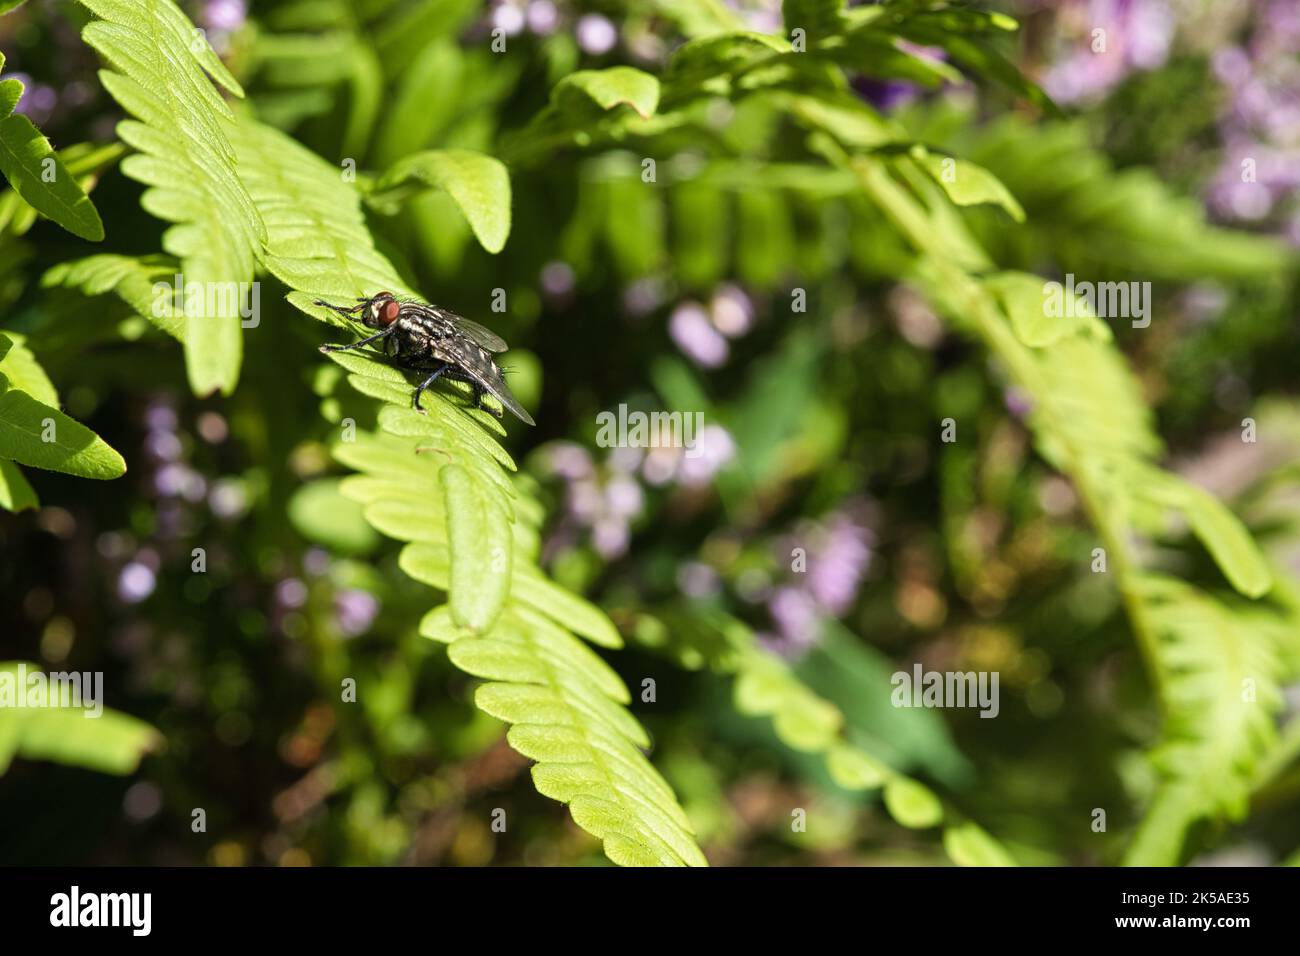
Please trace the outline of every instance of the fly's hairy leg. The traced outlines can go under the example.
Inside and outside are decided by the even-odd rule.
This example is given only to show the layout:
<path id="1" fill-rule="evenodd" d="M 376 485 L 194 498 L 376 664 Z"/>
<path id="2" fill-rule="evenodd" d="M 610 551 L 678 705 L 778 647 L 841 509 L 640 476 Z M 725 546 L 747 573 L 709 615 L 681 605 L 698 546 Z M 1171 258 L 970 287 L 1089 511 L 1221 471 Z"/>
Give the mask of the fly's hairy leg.
<path id="1" fill-rule="evenodd" d="M 446 371 L 446 377 L 450 379 L 463 382 L 471 386 L 474 397 L 474 408 L 481 409 L 499 419 L 503 417 L 503 410 L 484 403 L 483 398 L 488 392 L 473 377 L 456 365 Z"/>
<path id="2" fill-rule="evenodd" d="M 436 380 L 447 370 L 449 363 L 444 362 L 424 379 L 420 383 L 416 388 L 413 394 L 412 401 L 412 407 L 417 411 L 423 414 L 427 411 L 421 407 L 420 400 L 422 393 L 433 385 Z"/>
<path id="3" fill-rule="evenodd" d="M 367 300 L 360 300 L 360 304 L 351 308 L 333 305 L 322 300 L 315 300 L 312 304 L 327 308 L 339 314 L 348 316 L 356 314 L 364 309 L 367 303 Z"/>
<path id="4" fill-rule="evenodd" d="M 346 345 L 323 345 L 319 347 L 320 351 L 324 353 L 346 351 L 356 349 L 367 344 L 388 336 L 392 333 L 394 327 L 390 327 L 356 342 Z"/>

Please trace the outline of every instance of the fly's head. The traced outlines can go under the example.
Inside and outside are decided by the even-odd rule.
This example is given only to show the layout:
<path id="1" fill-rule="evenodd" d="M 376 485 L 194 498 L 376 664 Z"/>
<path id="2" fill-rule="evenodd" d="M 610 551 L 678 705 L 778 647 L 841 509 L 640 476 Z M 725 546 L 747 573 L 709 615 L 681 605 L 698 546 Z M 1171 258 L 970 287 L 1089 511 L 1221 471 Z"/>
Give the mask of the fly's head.
<path id="1" fill-rule="evenodd" d="M 380 292 L 364 302 L 362 309 L 362 320 L 365 325 L 371 328 L 378 329 L 386 328 L 399 318 L 402 306 L 390 292 Z"/>

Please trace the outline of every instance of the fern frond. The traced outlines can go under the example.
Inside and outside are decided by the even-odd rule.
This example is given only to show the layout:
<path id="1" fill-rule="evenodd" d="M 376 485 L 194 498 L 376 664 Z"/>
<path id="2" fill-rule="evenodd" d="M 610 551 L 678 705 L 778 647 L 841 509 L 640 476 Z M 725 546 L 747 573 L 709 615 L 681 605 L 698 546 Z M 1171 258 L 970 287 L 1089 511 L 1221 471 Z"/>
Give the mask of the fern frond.
<path id="1" fill-rule="evenodd" d="M 1281 709 L 1282 698 L 1277 676 L 1282 670 L 1277 651 L 1249 612 L 1243 612 L 1177 580 L 1153 574 L 1138 574 L 1133 577 L 1159 644 L 1169 702 L 1162 742 L 1150 756 L 1164 778 L 1124 859 L 1129 865 L 1165 865 L 1178 859 L 1186 830 L 1199 819 L 1218 817 L 1239 821 L 1245 814 L 1258 769 L 1278 739 L 1275 716 Z"/>
<path id="2" fill-rule="evenodd" d="M 608 648 L 622 645 L 615 627 L 595 607 L 551 583 L 535 565 L 537 504 L 526 500 L 506 476 L 515 465 L 490 432 L 501 433 L 497 420 L 440 392 L 426 396 L 427 415 L 410 409 L 410 384 L 402 373 L 386 363 L 347 353 L 332 353 L 354 390 L 381 401 L 376 432 L 358 430 L 354 439 L 334 442 L 335 459 L 359 473 L 344 479 L 340 491 L 362 504 L 367 521 L 380 532 L 408 543 L 398 562 L 407 575 L 447 593 L 449 603 L 426 616 L 421 631 L 449 644 L 449 659 L 464 671 L 490 680 L 475 694 L 478 707 L 513 724 L 507 738 L 514 748 L 537 762 L 532 774 L 538 791 L 568 804 L 575 822 L 602 840 L 609 859 L 625 864 L 705 864 L 672 790 L 638 749 L 649 744 L 644 730 L 625 708 L 631 697 L 616 674 L 572 632 Z M 311 302 L 319 298 L 347 301 L 382 290 L 410 293 L 372 241 L 361 211 L 361 196 L 336 169 L 280 133 L 248 120 L 241 122 L 235 139 L 250 192 L 269 230 L 264 265 L 292 289 L 290 302 L 325 322 L 345 323 Z"/>
<path id="3" fill-rule="evenodd" d="M 689 670 L 702 668 L 734 678 L 732 703 L 738 713 L 769 720 L 778 739 L 794 751 L 820 756 L 831 779 L 846 790 L 865 793 L 879 791 L 886 811 L 899 824 L 910 829 L 943 828 L 943 845 L 950 858 L 960 866 L 1015 866 L 1014 858 L 995 838 L 943 802 L 932 790 L 846 738 L 844 713 L 809 688 L 780 657 L 760 647 L 751 629 L 739 619 L 717 610 L 706 612 L 691 611 L 689 627 L 676 620 L 658 622 L 666 626 L 636 632 L 648 648 L 667 654 Z"/>
<path id="4" fill-rule="evenodd" d="M 1108 275 L 1120 272 L 1164 279 L 1257 278 L 1274 275 L 1295 261 L 1293 255 L 1278 241 L 1209 225 L 1203 207 L 1192 198 L 1177 196 L 1151 169 L 1137 168 L 1115 171 L 1105 153 L 1091 145 L 1085 126 L 1074 122 L 1032 123 L 1020 117 L 1006 117 L 981 128 L 972 124 L 944 141 L 990 169 L 1013 190 L 1028 212 L 1027 225 L 1009 238 L 1017 253 L 1035 266 L 1049 255 L 1071 270 L 1104 269 Z"/>
<path id="5" fill-rule="evenodd" d="M 180 260 L 184 280 L 207 289 L 252 280 L 257 252 L 266 235 L 259 215 L 236 171 L 234 151 L 230 139 L 234 116 L 212 82 L 238 97 L 244 94 L 202 35 L 171 0 L 81 0 L 99 18 L 86 26 L 82 36 L 114 69 L 99 71 L 102 84 L 133 119 L 122 120 L 116 128 L 121 139 L 139 152 L 122 161 L 123 173 L 147 186 L 141 203 L 148 212 L 174 225 L 164 233 L 163 249 Z M 241 306 L 234 296 L 204 297 L 214 301 L 214 315 L 186 315 L 183 340 L 189 381 L 196 394 L 234 391 L 242 357 Z"/>
<path id="6" fill-rule="evenodd" d="M 50 268 L 42 278 L 42 287 L 49 288 L 59 286 L 76 289 L 90 297 L 108 294 L 115 295 L 146 319 L 175 339 L 183 341 L 185 327 L 182 313 L 183 301 L 178 303 L 170 293 L 161 304 L 155 290 L 159 283 L 172 288 L 179 266 L 175 259 L 164 255 L 133 257 L 110 254 L 103 254 L 61 263 Z"/>
<path id="7" fill-rule="evenodd" d="M 1073 480 L 1102 542 L 1162 706 L 1173 759 L 1155 759 L 1167 779 L 1134 848 L 1144 863 L 1174 863 L 1189 825 L 1202 817 L 1229 817 L 1240 805 L 1243 783 L 1260 761 L 1281 699 L 1268 689 L 1276 684 L 1280 668 L 1265 629 L 1241 624 L 1207 595 L 1188 585 L 1159 585 L 1142 568 L 1131 538 L 1159 526 L 1168 511 L 1181 512 L 1234 586 L 1245 596 L 1257 599 L 1271 587 L 1272 576 L 1248 533 L 1223 505 L 1158 467 L 1155 460 L 1161 449 L 1137 382 L 1110 338 L 1086 322 L 1048 345 L 1025 336 L 1037 317 L 1014 319 L 1006 310 L 1043 307 L 1022 297 L 999 297 L 996 283 L 982 282 L 945 256 L 945 248 L 935 242 L 927 208 L 896 184 L 878 159 L 857 158 L 851 162 L 863 186 L 928 261 L 921 271 L 932 299 L 955 321 L 981 338 L 1035 403 L 1029 420 L 1042 455 Z M 1241 687 L 1206 687 L 1206 681 L 1248 672 L 1263 690 L 1249 712 L 1232 704 Z M 1204 709 L 1213 703 L 1218 719 L 1204 719 Z"/>

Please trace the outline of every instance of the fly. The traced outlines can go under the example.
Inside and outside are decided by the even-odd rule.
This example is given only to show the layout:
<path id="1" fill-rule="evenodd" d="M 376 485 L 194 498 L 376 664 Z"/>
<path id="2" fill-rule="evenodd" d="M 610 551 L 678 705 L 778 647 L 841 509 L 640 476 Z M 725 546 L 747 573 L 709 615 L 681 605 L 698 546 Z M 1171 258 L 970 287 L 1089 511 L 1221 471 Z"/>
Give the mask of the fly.
<path id="1" fill-rule="evenodd" d="M 381 292 L 369 298 L 359 297 L 356 307 L 346 308 L 317 300 L 313 303 L 348 317 L 358 315 L 367 327 L 380 331 L 349 345 L 321 345 L 321 352 L 349 351 L 369 344 L 380 350 L 397 365 L 424 374 L 412 395 L 412 408 L 424 414 L 420 396 L 441 377 L 466 382 L 473 388 L 475 407 L 484 409 L 499 418 L 503 412 L 483 404 L 483 396 L 488 393 L 526 424 L 536 424 L 510 391 L 493 355 L 507 350 L 506 342 L 490 330 L 449 310 L 410 299 L 400 299 L 389 292 Z"/>

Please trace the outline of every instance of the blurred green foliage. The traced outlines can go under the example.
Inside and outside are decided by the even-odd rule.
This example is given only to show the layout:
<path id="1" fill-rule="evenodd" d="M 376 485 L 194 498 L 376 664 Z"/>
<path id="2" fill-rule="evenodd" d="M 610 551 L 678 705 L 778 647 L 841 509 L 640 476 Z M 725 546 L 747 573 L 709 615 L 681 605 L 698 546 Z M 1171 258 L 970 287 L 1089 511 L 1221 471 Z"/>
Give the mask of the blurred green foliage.
<path id="1" fill-rule="evenodd" d="M 0 504 L 1 657 L 106 674 L 112 741 L 0 721 L 0 812 L 30 824 L 2 837 L 5 862 L 279 864 L 580 863 L 623 861 L 745 863 L 1171 864 L 1219 851 L 1271 864 L 1294 853 L 1300 612 L 1294 251 L 1274 239 L 1218 227 L 1191 197 L 1217 148 L 1206 116 L 1212 83 L 1199 53 L 1127 81 L 1103 105 L 1067 119 L 1019 68 L 1014 20 L 943 3 L 513 3 L 296 0 L 187 4 L 90 1 L 25 6 L 0 20 L 7 65 L 61 95 L 39 126 L 58 146 L 59 190 L 90 196 L 107 237 L 93 248 L 84 216 L 62 215 L 34 181 L 0 163 L 15 188 L 0 195 Z M 375 293 L 408 291 L 485 323 L 509 340 L 510 385 L 540 427 L 506 430 L 443 384 L 427 418 L 411 413 L 405 373 L 352 353 L 322 365 L 313 346 L 357 329 L 313 304 Z M 1153 284 L 1151 327 L 1088 316 L 1071 325 L 1045 323 L 1034 292 L 1062 276 Z M 620 407 L 704 415 L 707 453 L 598 447 L 598 415 Z M 892 675 L 925 669 L 998 673 L 1000 714 L 895 707 Z M 201 317 L 156 293 L 177 272 L 195 283 L 261 281 L 257 325 L 241 329 L 237 301 Z M 31 437 L 51 415 L 74 446 L 57 453 Z M 872 84 L 914 85 L 912 103 L 891 113 Z M 168 46 L 141 53 L 129 31 L 144 16 Z M 29 171 L 53 148 L 27 133 Z M 569 803 L 577 826 L 537 791 Z M 77 720 L 55 709 L 23 719 Z"/>

